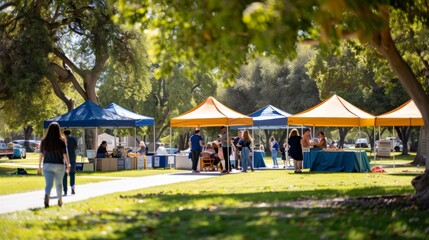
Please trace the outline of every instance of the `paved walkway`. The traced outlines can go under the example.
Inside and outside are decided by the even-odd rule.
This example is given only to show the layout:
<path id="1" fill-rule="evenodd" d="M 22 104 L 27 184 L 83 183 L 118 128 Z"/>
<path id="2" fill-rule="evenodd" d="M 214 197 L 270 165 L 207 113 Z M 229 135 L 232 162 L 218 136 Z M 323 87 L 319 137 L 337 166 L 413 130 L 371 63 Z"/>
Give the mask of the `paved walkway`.
<path id="1" fill-rule="evenodd" d="M 130 178 L 125 178 L 117 180 L 108 181 L 81 185 L 76 185 L 76 194 L 63 197 L 64 204 L 88 199 L 94 197 L 100 196 L 117 192 L 122 192 L 151 187 L 175 183 L 191 181 L 209 178 L 222 175 L 215 173 L 208 173 L 194 174 L 184 172 L 186 173 L 179 173 Z M 0 196 L 0 214 L 36 208 L 43 208 L 44 190 L 30 192 L 6 195 Z M 57 206 L 57 200 L 55 186 L 51 192 L 50 206 Z"/>

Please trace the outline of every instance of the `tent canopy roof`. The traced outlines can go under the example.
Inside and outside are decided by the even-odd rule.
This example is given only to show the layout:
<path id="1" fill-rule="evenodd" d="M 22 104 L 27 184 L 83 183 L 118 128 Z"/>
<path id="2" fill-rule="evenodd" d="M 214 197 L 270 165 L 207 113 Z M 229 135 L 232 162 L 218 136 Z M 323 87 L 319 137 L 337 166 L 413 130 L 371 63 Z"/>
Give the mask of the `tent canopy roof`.
<path id="1" fill-rule="evenodd" d="M 423 120 L 422 115 L 419 110 L 415 104 L 413 100 L 410 100 L 405 103 L 389 112 L 380 115 L 376 117 L 376 125 L 379 126 L 423 126 L 424 124 Z"/>
<path id="2" fill-rule="evenodd" d="M 110 103 L 105 109 L 114 113 L 121 116 L 130 118 L 136 120 L 135 122 L 135 126 L 150 126 L 154 125 L 154 118 L 138 114 L 124 108 L 115 103 Z"/>
<path id="3" fill-rule="evenodd" d="M 288 117 L 292 115 L 271 105 L 268 105 L 248 115 L 253 118 L 253 125 L 256 126 L 286 126 L 288 122 Z"/>
<path id="4" fill-rule="evenodd" d="M 46 120 L 44 122 L 44 128 L 47 128 L 51 122 L 58 122 L 61 127 L 125 127 L 131 127 L 135 126 L 135 120 L 130 118 L 125 117 L 115 114 L 110 111 L 104 109 L 98 105 L 89 100 L 87 100 L 81 105 L 69 112 L 60 116 Z"/>
<path id="5" fill-rule="evenodd" d="M 288 119 L 288 125 L 302 125 L 325 126 L 338 126 L 342 127 L 365 126 L 374 126 L 375 120 L 375 116 L 372 115 L 358 108 L 335 94 L 331 97 L 327 99 L 315 106 L 309 109 L 291 116 Z"/>
<path id="6" fill-rule="evenodd" d="M 253 125 L 253 119 L 247 116 L 237 112 L 227 107 L 212 97 L 208 97 L 208 98 L 198 105 L 190 110 L 182 114 L 177 117 L 171 119 L 170 124 L 171 127 L 197 127 L 220 126 L 226 126 L 249 125 Z"/>
<path id="7" fill-rule="evenodd" d="M 287 128 L 288 118 L 291 114 L 277 108 L 271 105 L 268 105 L 264 107 L 248 115 L 248 116 L 253 118 L 253 127 L 249 127 L 251 128 L 268 129 L 272 129 Z M 250 126 L 236 126 L 238 127 L 233 127 L 234 129 L 241 128 L 246 128 Z"/>

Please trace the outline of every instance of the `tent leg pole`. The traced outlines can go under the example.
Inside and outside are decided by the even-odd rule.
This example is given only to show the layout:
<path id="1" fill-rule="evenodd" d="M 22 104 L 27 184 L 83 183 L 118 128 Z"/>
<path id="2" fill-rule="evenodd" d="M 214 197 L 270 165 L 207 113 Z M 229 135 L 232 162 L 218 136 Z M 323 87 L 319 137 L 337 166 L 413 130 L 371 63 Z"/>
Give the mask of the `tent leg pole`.
<path id="1" fill-rule="evenodd" d="M 153 137 L 154 135 L 153 140 L 154 140 L 153 143 L 154 143 L 153 148 L 153 152 L 155 156 L 156 148 L 156 140 L 155 131 L 156 127 L 155 129 L 155 123 L 153 126 Z"/>
<path id="2" fill-rule="evenodd" d="M 393 127 L 392 131 L 393 133 L 393 142 L 392 140 L 393 147 L 393 151 L 394 149 L 393 154 L 393 166 L 395 169 L 395 144 L 394 146 L 395 140 L 395 128 L 393 125 L 392 129 Z"/>

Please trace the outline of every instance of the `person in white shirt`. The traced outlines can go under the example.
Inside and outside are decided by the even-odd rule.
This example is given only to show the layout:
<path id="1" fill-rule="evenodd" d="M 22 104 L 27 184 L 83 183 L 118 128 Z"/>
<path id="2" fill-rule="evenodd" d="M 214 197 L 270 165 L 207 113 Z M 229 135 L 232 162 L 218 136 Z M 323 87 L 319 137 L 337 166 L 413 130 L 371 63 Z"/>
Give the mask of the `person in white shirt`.
<path id="1" fill-rule="evenodd" d="M 166 149 L 167 148 L 165 148 L 163 143 L 160 143 L 160 145 L 157 149 L 156 154 L 159 155 L 168 155 L 168 153 Z"/>

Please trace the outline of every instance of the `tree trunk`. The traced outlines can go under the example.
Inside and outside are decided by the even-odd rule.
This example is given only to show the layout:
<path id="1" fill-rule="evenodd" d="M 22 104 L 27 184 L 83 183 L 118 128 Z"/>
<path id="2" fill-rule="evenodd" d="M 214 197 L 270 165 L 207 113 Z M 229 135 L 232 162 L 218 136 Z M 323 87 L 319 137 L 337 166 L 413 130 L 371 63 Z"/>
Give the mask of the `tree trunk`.
<path id="1" fill-rule="evenodd" d="M 30 147 L 30 144 L 28 140 L 30 140 L 30 138 L 33 132 L 33 127 L 29 125 L 30 126 L 28 126 L 23 129 L 24 131 L 24 147 L 25 147 L 27 152 L 31 152 L 35 151 Z"/>
<path id="2" fill-rule="evenodd" d="M 417 152 L 416 156 L 411 164 L 423 166 L 425 164 L 427 156 L 427 152 L 425 152 L 425 148 L 424 146 L 428 141 L 428 137 L 427 137 L 423 128 L 421 128 L 420 131 L 418 143 Z"/>
<path id="3" fill-rule="evenodd" d="M 374 152 L 374 148 L 375 148 L 374 144 L 375 140 L 375 133 L 373 128 L 365 128 L 361 130 L 366 133 L 369 139 L 369 145 L 371 148 L 371 152 Z"/>
<path id="4" fill-rule="evenodd" d="M 406 91 L 411 97 L 420 111 L 423 117 L 425 132 L 429 132 L 429 98 L 422 86 L 418 81 L 410 66 L 405 61 L 400 54 L 391 36 L 389 25 L 389 12 L 388 8 L 381 8 L 381 13 L 385 19 L 386 28 L 381 29 L 378 33 L 374 33 L 370 41 L 371 44 L 386 58 L 395 74 L 399 79 L 402 85 Z M 412 183 L 416 191 L 416 195 L 420 202 L 425 203 L 429 205 L 429 162 L 426 156 L 425 163 L 425 173 L 413 179 Z M 429 143 L 427 134 L 424 138 L 425 142 L 422 146 L 426 155 L 429 151 Z"/>
<path id="5" fill-rule="evenodd" d="M 403 155 L 409 155 L 408 152 L 408 143 L 407 145 L 411 132 L 411 127 L 395 127 L 396 133 L 397 131 L 398 136 L 402 142 L 403 147 L 402 154 Z"/>
<path id="6" fill-rule="evenodd" d="M 352 128 L 341 127 L 343 128 L 338 128 L 339 130 L 339 135 L 340 137 L 339 142 L 339 146 L 338 146 L 339 148 L 343 148 L 345 140 L 345 138 L 347 134 L 351 129 Z"/>

